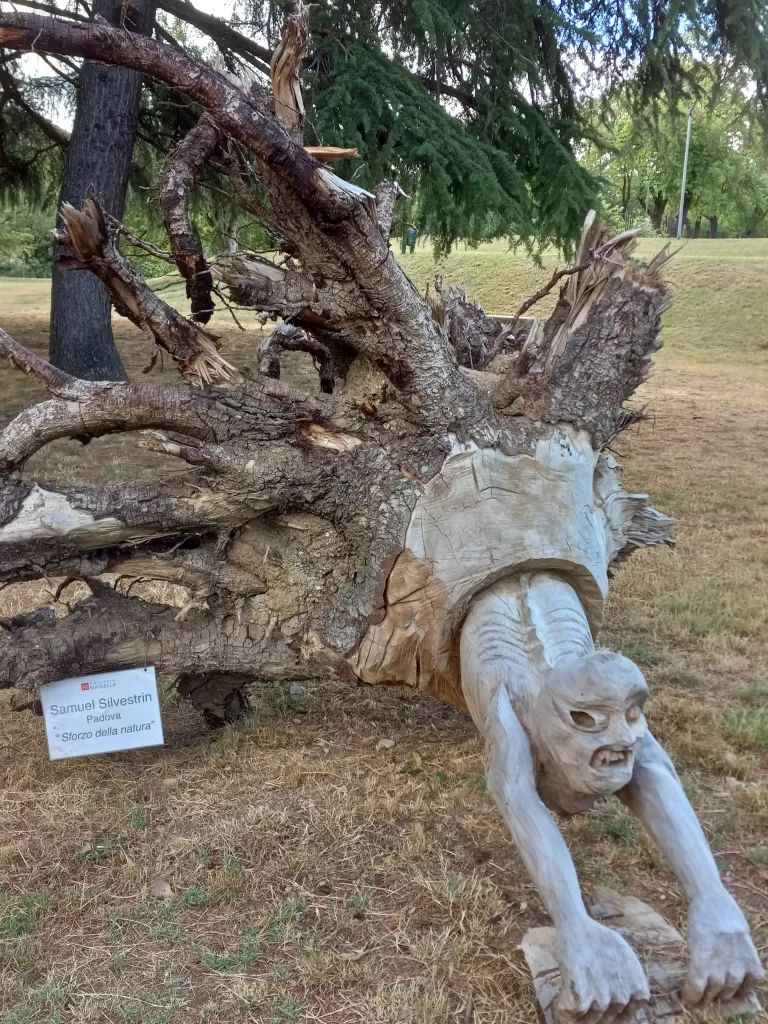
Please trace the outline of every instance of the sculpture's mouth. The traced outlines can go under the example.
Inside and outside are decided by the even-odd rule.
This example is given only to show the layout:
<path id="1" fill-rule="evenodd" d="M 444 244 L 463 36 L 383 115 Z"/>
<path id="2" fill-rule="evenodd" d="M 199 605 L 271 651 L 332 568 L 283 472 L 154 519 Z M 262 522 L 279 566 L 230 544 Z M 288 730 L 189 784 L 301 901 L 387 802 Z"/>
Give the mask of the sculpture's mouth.
<path id="1" fill-rule="evenodd" d="M 599 748 L 595 751 L 591 759 L 591 766 L 597 768 L 628 766 L 632 751 L 631 748 L 616 748 L 607 746 Z"/>

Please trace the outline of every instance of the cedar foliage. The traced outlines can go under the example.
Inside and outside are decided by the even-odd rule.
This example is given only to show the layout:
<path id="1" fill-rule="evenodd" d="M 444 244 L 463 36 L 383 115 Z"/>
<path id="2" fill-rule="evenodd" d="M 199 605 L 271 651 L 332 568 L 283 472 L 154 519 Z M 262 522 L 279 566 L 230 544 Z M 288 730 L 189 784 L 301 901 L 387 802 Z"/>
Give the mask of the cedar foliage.
<path id="1" fill-rule="evenodd" d="M 444 251 L 458 238 L 474 241 L 508 235 L 529 244 L 563 244 L 576 237 L 587 209 L 593 204 L 600 183 L 576 160 L 576 151 L 592 134 L 579 102 L 585 91 L 609 96 L 620 87 L 638 109 L 652 105 L 664 94 L 670 105 L 696 88 L 689 75 L 691 54 L 729 60 L 753 79 L 759 101 L 768 80 L 768 15 L 761 0 L 632 0 L 618 7 L 603 0 L 587 6 L 573 0 L 557 3 L 528 0 L 362 0 L 356 3 L 324 0 L 312 6 L 310 44 L 302 78 L 308 115 L 306 141 L 357 147 L 361 158 L 338 169 L 366 188 L 385 178 L 397 178 L 412 200 L 400 206 L 396 231 L 413 222 Z M 41 175 L 56 178 L 59 164 L 47 151 L 43 162 L 20 161 L 17 150 L 35 151 L 26 136 L 40 136 L 40 127 L 0 82 L 3 148 L 0 152 L 0 188 L 29 187 L 41 195 Z M 163 155 L 194 121 L 194 111 L 180 109 L 169 89 L 153 86 L 145 90 L 138 164 L 153 146 Z M 236 0 L 235 15 L 229 22 L 243 36 L 263 42 L 266 55 L 277 40 L 286 4 L 280 0 Z M 159 13 L 157 33 L 174 36 L 180 46 L 193 49 L 185 21 L 196 21 L 189 4 L 168 3 L 164 6 L 182 19 Z M 257 59 L 214 34 L 205 42 L 234 72 L 259 64 Z M 66 16 L 83 17 L 84 6 L 68 0 L 50 0 Z M 22 83 L 30 108 L 40 108 L 41 82 Z M 15 82 L 20 82 L 20 63 L 4 64 Z M 58 70 L 73 79 L 77 70 L 58 64 Z M 53 154 L 65 144 L 48 139 Z M 72 85 L 61 78 L 59 87 L 72 93 Z"/>

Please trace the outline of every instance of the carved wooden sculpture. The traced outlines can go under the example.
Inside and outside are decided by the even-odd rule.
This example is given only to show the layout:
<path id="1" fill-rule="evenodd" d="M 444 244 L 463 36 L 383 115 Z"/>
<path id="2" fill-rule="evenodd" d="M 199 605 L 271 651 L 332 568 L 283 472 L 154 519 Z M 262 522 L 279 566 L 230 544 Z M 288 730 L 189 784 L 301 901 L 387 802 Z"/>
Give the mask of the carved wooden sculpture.
<path id="1" fill-rule="evenodd" d="M 605 444 L 642 415 L 624 406 L 649 371 L 668 292 L 662 278 L 665 254 L 643 267 L 632 260 L 634 233 L 614 237 L 588 219 L 576 261 L 547 324 L 505 333 L 503 357 L 495 324 L 450 288 L 434 306 L 418 295 L 389 250 L 388 235 L 399 186 L 385 181 L 372 193 L 344 181 L 302 146 L 299 70 L 307 33 L 306 9 L 296 6 L 271 69 L 278 100 L 256 81 L 244 84 L 172 48 L 106 25 L 0 12 L 0 46 L 83 57 L 140 69 L 186 94 L 202 110 L 199 125 L 173 152 L 160 191 L 174 258 L 187 281 L 194 319 L 186 320 L 150 291 L 119 250 L 120 226 L 105 219 L 95 196 L 81 210 L 64 209 L 62 237 L 74 272 L 94 272 L 110 289 L 117 309 L 174 358 L 196 387 L 88 382 L 71 379 L 0 332 L 0 352 L 46 387 L 53 397 L 21 414 L 0 435 L 0 583 L 55 577 L 87 580 L 93 595 L 59 618 L 47 608 L 5 623 L 0 636 L 0 686 L 32 689 L 51 680 L 150 662 L 178 676 L 180 689 L 213 719 L 227 715 L 247 680 L 322 677 L 332 671 L 373 683 L 406 683 L 468 708 L 486 740 L 488 784 L 557 927 L 562 1017 L 607 1022 L 631 1014 L 648 992 L 638 959 L 618 935 L 587 917 L 570 857 L 549 809 L 571 814 L 614 792 L 637 813 L 676 871 L 690 899 L 688 1000 L 694 1006 L 756 986 L 762 972 L 743 916 L 725 889 L 672 766 L 644 724 L 645 680 L 624 657 L 594 648 L 607 594 L 609 568 L 639 547 L 671 542 L 671 521 L 622 488 Z M 116 431 L 140 431 L 143 445 L 188 464 L 188 475 L 94 488 L 37 483 L 22 473 L 29 456 L 56 437 L 88 439 Z M 191 228 L 187 207 L 196 179 L 211 165 L 286 253 L 282 261 L 237 255 L 210 268 Z M 240 303 L 286 321 L 262 351 L 262 373 L 241 379 L 208 327 L 215 279 Z M 123 594 L 98 578 L 108 574 L 176 581 L 190 594 L 183 612 Z M 305 348 L 317 361 L 324 393 L 302 394 L 279 381 L 281 348 Z"/>

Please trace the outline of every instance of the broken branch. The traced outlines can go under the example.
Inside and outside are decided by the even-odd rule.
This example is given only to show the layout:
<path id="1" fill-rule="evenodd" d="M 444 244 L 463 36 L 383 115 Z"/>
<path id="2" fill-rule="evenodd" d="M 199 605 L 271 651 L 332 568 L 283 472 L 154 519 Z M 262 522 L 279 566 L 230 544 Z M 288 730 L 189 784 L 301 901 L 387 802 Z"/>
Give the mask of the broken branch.
<path id="1" fill-rule="evenodd" d="M 557 283 L 563 278 L 580 272 L 589 266 L 589 260 L 573 266 L 564 268 L 555 272 L 547 283 L 522 304 L 504 330 L 508 334 L 513 334 L 519 320 L 530 308 L 551 292 Z"/>
<path id="2" fill-rule="evenodd" d="M 328 347 L 317 339 L 309 336 L 297 326 L 289 324 L 281 324 L 261 343 L 260 354 L 260 372 L 274 379 L 280 379 L 280 351 L 305 351 L 311 355 L 318 369 L 322 391 L 330 395 L 333 391 L 335 381 L 340 375 L 332 354 Z"/>
<path id="3" fill-rule="evenodd" d="M 166 231 L 169 237 L 176 264 L 186 283 L 186 293 L 191 302 L 192 319 L 205 325 L 210 319 L 215 308 L 212 298 L 213 280 L 203 252 L 202 245 L 189 217 L 189 204 L 192 193 L 205 165 L 210 159 L 220 141 L 219 130 L 210 115 L 204 114 L 198 123 L 177 146 L 169 158 L 161 181 L 160 192 L 160 208 Z"/>
<path id="4" fill-rule="evenodd" d="M 309 7 L 305 6 L 301 0 L 294 0 L 292 8 L 286 16 L 280 41 L 271 57 L 270 66 L 270 73 L 274 97 L 276 117 L 289 133 L 297 139 L 301 138 L 305 110 L 302 97 L 299 73 L 308 42 L 309 28 Z"/>

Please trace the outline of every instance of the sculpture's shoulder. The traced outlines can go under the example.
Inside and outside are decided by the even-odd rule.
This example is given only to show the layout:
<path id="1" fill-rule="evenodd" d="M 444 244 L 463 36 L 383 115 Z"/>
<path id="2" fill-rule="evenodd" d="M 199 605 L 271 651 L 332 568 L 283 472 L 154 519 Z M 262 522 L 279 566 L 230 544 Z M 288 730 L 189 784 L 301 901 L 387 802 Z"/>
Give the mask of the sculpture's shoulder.
<path id="1" fill-rule="evenodd" d="M 440 473 L 427 483 L 413 513 L 403 547 L 390 570 L 384 589 L 384 599 L 350 661 L 356 674 L 367 682 L 406 683 L 463 707 L 457 646 L 458 630 L 474 597 L 498 581 L 543 570 L 561 574 L 578 595 L 593 633 L 600 627 L 607 588 L 606 522 L 593 494 L 596 456 L 586 435 L 567 428 L 554 428 L 539 442 L 533 455 L 508 456 L 496 449 L 476 449 L 454 453 L 447 458 Z"/>

